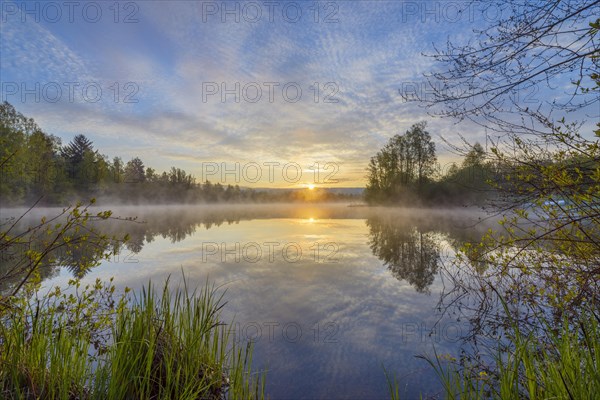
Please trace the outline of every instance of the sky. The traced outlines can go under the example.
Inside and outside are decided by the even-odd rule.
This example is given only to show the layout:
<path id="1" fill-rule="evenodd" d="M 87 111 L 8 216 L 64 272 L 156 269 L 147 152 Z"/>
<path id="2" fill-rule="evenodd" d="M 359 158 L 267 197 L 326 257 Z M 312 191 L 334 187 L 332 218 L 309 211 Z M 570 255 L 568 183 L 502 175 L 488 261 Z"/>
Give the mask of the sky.
<path id="1" fill-rule="evenodd" d="M 193 174 L 197 179 L 255 187 L 301 187 L 311 184 L 336 187 L 364 187 L 367 162 L 394 134 L 405 132 L 414 123 L 426 120 L 438 150 L 438 159 L 442 167 L 457 159 L 441 140 L 456 141 L 462 134 L 467 140 L 485 142 L 486 132 L 478 126 L 430 117 L 417 103 L 404 101 L 398 92 L 410 85 L 426 96 L 423 75 L 433 69 L 432 59 L 424 56 L 448 40 L 467 41 L 474 26 L 496 20 L 500 16 L 479 14 L 478 6 L 462 1 L 255 1 L 77 1 L 1 2 L 0 75 L 2 98 L 36 121 L 47 132 L 59 136 L 65 144 L 79 133 L 85 134 L 102 154 L 127 160 L 137 156 L 148 166 L 160 171 L 176 166 Z"/>

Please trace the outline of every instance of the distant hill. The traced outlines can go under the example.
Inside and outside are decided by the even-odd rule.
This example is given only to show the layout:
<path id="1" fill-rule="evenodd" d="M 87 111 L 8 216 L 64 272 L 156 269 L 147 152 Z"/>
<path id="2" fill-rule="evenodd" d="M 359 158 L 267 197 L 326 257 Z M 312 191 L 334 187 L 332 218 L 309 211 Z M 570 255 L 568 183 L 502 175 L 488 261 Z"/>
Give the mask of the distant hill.
<path id="1" fill-rule="evenodd" d="M 329 193 L 335 194 L 354 195 L 359 196 L 363 194 L 364 188 L 358 187 L 339 187 L 333 188 L 321 187 L 317 187 L 316 190 L 325 191 Z M 243 187 L 243 189 L 251 189 L 257 191 L 271 193 L 283 192 L 287 192 L 304 191 L 308 189 L 304 188 L 255 188 Z"/>
<path id="2" fill-rule="evenodd" d="M 364 188 L 358 187 L 342 187 L 340 188 L 324 188 L 326 191 L 337 194 L 362 195 L 364 191 Z"/>

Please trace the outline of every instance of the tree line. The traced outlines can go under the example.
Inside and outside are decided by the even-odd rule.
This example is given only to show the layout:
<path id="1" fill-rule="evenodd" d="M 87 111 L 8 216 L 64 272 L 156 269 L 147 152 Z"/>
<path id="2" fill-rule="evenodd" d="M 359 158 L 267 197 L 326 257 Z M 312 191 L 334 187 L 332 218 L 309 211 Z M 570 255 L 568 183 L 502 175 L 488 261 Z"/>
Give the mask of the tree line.
<path id="1" fill-rule="evenodd" d="M 465 155 L 461 164 L 452 163 L 447 171 L 443 171 L 437 162 L 436 147 L 430 134 L 426 129 L 426 122 L 415 123 L 405 134 L 397 134 L 390 138 L 388 142 L 376 155 L 371 158 L 367 170 L 367 183 L 365 194 L 366 201 L 372 204 L 415 205 L 481 205 L 491 197 L 491 187 L 486 183 L 498 175 L 498 168 L 487 159 L 485 149 L 478 143 L 473 144 Z"/>
<path id="2" fill-rule="evenodd" d="M 37 202 L 47 205 L 63 205 L 68 202 L 92 197 L 101 199 L 105 198 L 123 203 L 177 203 L 295 201 L 326 201 L 347 200 L 354 197 L 321 190 L 314 190 L 307 194 L 305 190 L 260 191 L 229 184 L 214 183 L 207 181 L 198 183 L 193 175 L 180 168 L 174 167 L 167 171 L 159 172 L 145 164 L 138 156 L 126 162 L 120 157 L 109 158 L 94 147 L 94 143 L 82 134 L 77 135 L 67 144 L 63 146 L 60 137 L 44 132 L 32 118 L 27 118 L 6 101 L 0 105 L 0 199 L 3 205 L 28 205 Z"/>

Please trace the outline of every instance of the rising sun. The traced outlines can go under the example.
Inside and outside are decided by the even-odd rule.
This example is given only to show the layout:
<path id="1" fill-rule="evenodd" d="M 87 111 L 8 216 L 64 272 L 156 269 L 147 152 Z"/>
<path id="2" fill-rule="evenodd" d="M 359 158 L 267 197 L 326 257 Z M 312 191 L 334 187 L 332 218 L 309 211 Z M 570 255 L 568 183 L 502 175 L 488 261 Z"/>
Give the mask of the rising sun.
<path id="1" fill-rule="evenodd" d="M 308 184 L 308 188 L 309 190 L 313 190 L 315 189 L 315 185 L 313 184 Z"/>

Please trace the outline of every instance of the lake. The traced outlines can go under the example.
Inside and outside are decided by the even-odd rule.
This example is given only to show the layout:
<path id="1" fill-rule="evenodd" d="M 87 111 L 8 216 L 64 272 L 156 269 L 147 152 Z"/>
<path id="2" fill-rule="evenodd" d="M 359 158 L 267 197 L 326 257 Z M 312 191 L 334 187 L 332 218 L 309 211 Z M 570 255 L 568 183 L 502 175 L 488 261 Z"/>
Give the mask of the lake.
<path id="1" fill-rule="evenodd" d="M 466 241 L 477 240 L 486 227 L 477 221 L 484 216 L 466 209 L 440 210 L 353 207 L 343 204 L 309 205 L 270 204 L 266 205 L 210 206 L 114 207 L 115 215 L 138 218 L 137 222 L 113 221 L 103 228 L 112 233 L 130 233 L 131 239 L 110 258 L 84 276 L 84 281 L 114 277 L 117 288 L 139 289 L 150 280 L 159 286 L 171 275 L 172 285 L 181 283 L 183 270 L 189 287 L 203 287 L 207 279 L 221 287 L 226 303 L 222 316 L 224 322 L 233 322 L 237 342 L 254 342 L 253 370 L 267 372 L 266 393 L 273 399 L 378 399 L 389 398 L 384 368 L 399 378 L 403 399 L 439 394 L 440 386 L 434 372 L 424 360 L 414 357 L 423 354 L 459 354 L 462 336 L 470 329 L 465 323 L 441 314 L 437 306 L 444 286 L 443 275 L 445 270 L 454 268 L 452 262 L 456 249 Z M 75 269 L 65 261 L 62 266 L 54 266 L 44 273 L 44 286 L 65 285 Z"/>

